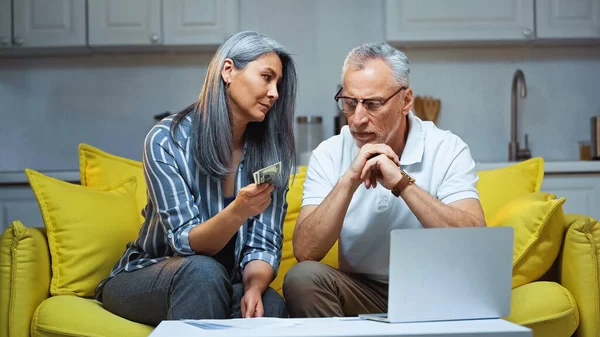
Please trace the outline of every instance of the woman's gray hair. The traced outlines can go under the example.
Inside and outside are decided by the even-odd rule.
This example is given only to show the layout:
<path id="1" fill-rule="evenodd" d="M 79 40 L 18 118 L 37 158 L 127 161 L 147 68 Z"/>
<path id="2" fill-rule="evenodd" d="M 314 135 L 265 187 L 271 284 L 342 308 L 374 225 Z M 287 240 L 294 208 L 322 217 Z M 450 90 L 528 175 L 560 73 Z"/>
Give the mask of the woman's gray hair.
<path id="1" fill-rule="evenodd" d="M 407 56 L 402 52 L 386 43 L 367 43 L 355 48 L 349 52 L 344 62 L 342 72 L 342 80 L 348 68 L 355 69 L 364 69 L 369 60 L 378 59 L 385 61 L 391 68 L 398 85 L 405 86 L 409 86 L 409 82 L 410 68 Z"/>
<path id="2" fill-rule="evenodd" d="M 295 147 L 293 128 L 295 109 L 297 78 L 295 65 L 289 52 L 276 41 L 255 31 L 243 31 L 231 36 L 221 44 L 209 65 L 203 87 L 196 102 L 176 115 L 170 128 L 172 133 L 188 114 L 192 114 L 192 146 L 194 159 L 200 172 L 214 178 L 222 178 L 231 173 L 229 168 L 231 164 L 233 143 L 232 136 L 232 115 L 228 109 L 226 84 L 222 78 L 221 73 L 225 59 L 230 58 L 237 69 L 243 69 L 251 62 L 268 53 L 278 54 L 282 64 L 282 79 L 277 85 L 279 96 L 262 122 L 252 122 L 248 124 L 244 135 L 245 145 L 245 167 L 249 181 L 253 181 L 251 173 L 281 160 L 281 172 L 273 183 L 279 187 L 287 186 L 290 173 L 295 167 Z"/>

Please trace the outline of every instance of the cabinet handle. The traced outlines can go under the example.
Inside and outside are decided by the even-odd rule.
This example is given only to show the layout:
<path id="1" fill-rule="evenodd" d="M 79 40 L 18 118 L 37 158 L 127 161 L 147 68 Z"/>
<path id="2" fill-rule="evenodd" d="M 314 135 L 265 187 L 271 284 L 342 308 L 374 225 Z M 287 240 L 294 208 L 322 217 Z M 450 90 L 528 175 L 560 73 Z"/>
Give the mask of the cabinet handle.
<path id="1" fill-rule="evenodd" d="M 8 37 L 4 36 L 3 36 L 1 37 L 0 38 L 0 45 L 4 46 L 8 46 L 10 43 L 10 41 Z"/>
<path id="2" fill-rule="evenodd" d="M 530 39 L 534 38 L 533 37 L 533 31 L 529 29 L 523 29 L 522 32 L 525 38 Z"/>
<path id="3" fill-rule="evenodd" d="M 17 37 L 15 37 L 13 41 L 14 44 L 18 46 L 20 46 L 24 44 L 24 42 L 23 38 Z"/>
<path id="4" fill-rule="evenodd" d="M 154 44 L 157 44 L 158 43 L 160 39 L 158 35 L 156 34 L 152 34 L 151 38 L 151 42 Z"/>

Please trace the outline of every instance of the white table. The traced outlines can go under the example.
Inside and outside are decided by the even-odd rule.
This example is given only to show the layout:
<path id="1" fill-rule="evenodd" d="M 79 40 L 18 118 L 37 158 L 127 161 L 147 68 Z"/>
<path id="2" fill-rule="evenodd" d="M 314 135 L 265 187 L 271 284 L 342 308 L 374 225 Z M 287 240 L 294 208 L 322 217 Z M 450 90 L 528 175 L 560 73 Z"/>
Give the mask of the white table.
<path id="1" fill-rule="evenodd" d="M 162 321 L 149 337 L 165 337 L 169 336 L 194 337 L 210 336 L 215 337 L 266 337 L 273 336 L 334 337 L 338 336 L 351 337 L 384 336 L 411 337 L 428 337 L 441 336 L 464 337 L 531 337 L 532 333 L 530 329 L 499 319 L 411 323 L 397 323 L 393 324 L 362 320 L 358 318 L 321 318 L 299 319 L 281 319 L 264 318 L 260 319 L 208 320 L 180 321 Z"/>

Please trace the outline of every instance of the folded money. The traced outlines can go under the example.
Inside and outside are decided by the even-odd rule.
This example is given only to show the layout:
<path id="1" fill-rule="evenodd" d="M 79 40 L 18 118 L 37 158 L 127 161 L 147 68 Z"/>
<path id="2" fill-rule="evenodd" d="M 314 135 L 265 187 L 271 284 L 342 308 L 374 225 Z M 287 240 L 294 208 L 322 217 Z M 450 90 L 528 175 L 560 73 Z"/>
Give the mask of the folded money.
<path id="1" fill-rule="evenodd" d="M 261 169 L 253 173 L 254 182 L 257 184 L 270 183 L 274 181 L 279 173 L 281 169 L 281 161 L 274 164 Z"/>

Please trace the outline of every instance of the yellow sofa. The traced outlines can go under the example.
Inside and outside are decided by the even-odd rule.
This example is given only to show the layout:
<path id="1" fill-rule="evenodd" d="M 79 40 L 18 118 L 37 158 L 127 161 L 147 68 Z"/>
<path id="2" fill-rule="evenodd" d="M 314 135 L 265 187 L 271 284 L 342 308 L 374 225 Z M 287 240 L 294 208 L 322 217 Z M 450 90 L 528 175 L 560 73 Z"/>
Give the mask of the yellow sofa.
<path id="1" fill-rule="evenodd" d="M 114 202 L 120 204 L 137 204 L 121 211 L 130 216 L 129 208 L 139 209 L 139 204 L 143 202 L 145 186 L 143 182 L 140 163 L 106 153 L 87 145 L 80 145 L 81 186 L 69 186 L 29 170 L 29 177 L 41 207 L 46 228 L 26 227 L 17 220 L 1 235 L 0 243 L 0 337 L 51 336 L 148 336 L 154 328 L 132 322 L 116 316 L 103 309 L 102 304 L 91 298 L 90 285 L 96 283 L 95 278 L 105 275 L 113 264 L 105 261 L 98 265 L 98 259 L 81 254 L 69 257 L 68 247 L 73 244 L 74 234 L 64 232 L 81 230 L 76 225 L 91 208 L 85 209 L 83 215 L 53 199 L 51 193 L 68 193 L 73 203 L 97 200 L 104 202 L 87 207 L 99 207 Z M 480 172 L 479 189 L 488 224 L 494 226 L 509 225 L 515 227 L 515 251 L 513 267 L 513 286 L 510 316 L 505 319 L 532 328 L 535 336 L 561 336 L 600 337 L 600 259 L 600 226 L 597 221 L 583 215 L 563 215 L 562 210 L 563 199 L 539 192 L 543 175 L 543 160 L 535 159 L 505 169 Z M 300 206 L 305 170 L 301 169 L 290 181 L 290 190 L 288 194 L 288 213 L 285 220 L 283 255 L 279 274 L 271 286 L 280 292 L 284 274 L 296 262 L 292 254 L 291 237 Z M 322 262 L 337 267 L 337 244 Z M 102 233 L 94 232 L 94 246 L 103 242 Z M 127 241 L 133 234 L 112 238 L 115 242 Z M 139 218 L 127 221 L 137 230 Z M 137 177 L 121 184 L 120 178 Z M 118 186 L 112 189 L 100 188 L 105 185 Z M 80 261 L 70 267 L 67 261 Z M 81 274 L 71 273 L 76 268 Z M 87 235 L 85 231 L 76 235 Z"/>

